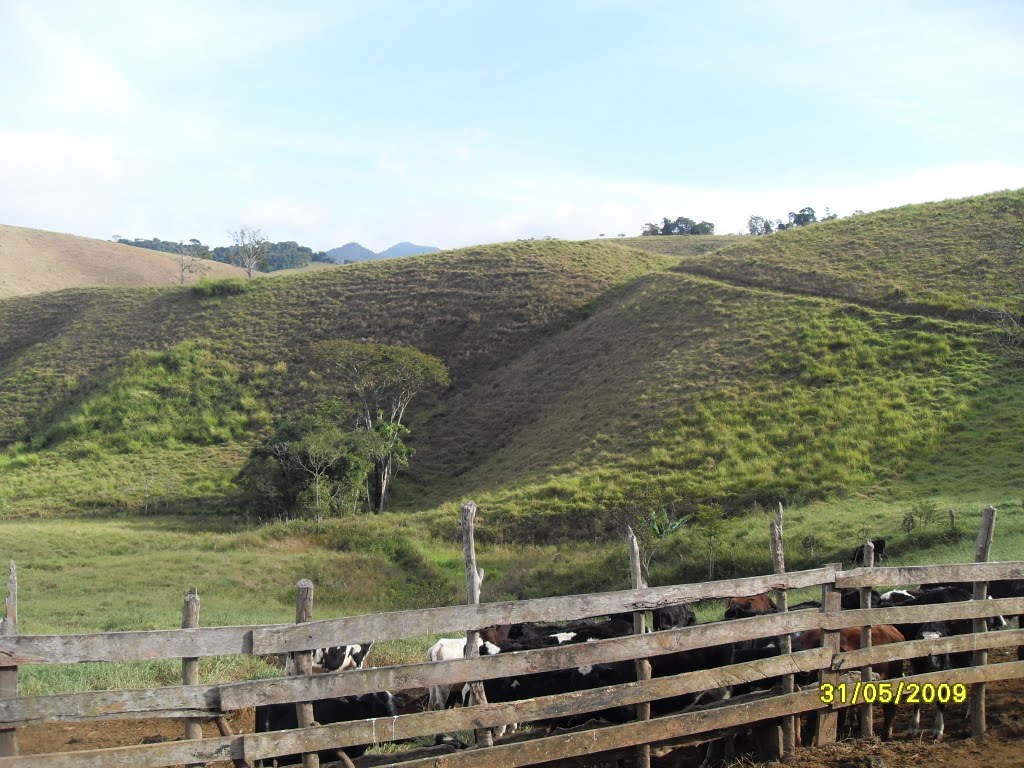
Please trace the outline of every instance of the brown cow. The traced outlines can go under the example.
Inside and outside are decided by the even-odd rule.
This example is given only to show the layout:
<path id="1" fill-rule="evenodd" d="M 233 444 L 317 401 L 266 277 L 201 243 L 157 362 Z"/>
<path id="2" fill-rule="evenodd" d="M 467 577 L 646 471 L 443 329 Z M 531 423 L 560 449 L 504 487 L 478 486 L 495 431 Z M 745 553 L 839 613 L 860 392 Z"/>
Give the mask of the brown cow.
<path id="1" fill-rule="evenodd" d="M 763 593 L 757 595 L 745 597 L 732 597 L 727 599 L 726 603 L 725 618 L 730 619 L 743 618 L 777 612 L 776 604 L 768 593 Z"/>
<path id="2" fill-rule="evenodd" d="M 898 642 L 903 642 L 905 638 L 901 632 L 891 625 L 874 625 L 870 627 L 872 647 Z M 823 631 L 817 628 L 798 633 L 795 638 L 793 644 L 794 651 L 820 647 Z M 847 652 L 861 649 L 861 631 L 858 626 L 840 629 L 840 652 Z M 871 665 L 873 672 L 882 680 L 889 680 L 903 676 L 903 659 Z M 896 704 L 882 704 L 883 712 L 882 740 L 891 740 L 896 711 Z M 842 725 L 846 708 L 842 708 L 839 714 L 840 726 Z"/>

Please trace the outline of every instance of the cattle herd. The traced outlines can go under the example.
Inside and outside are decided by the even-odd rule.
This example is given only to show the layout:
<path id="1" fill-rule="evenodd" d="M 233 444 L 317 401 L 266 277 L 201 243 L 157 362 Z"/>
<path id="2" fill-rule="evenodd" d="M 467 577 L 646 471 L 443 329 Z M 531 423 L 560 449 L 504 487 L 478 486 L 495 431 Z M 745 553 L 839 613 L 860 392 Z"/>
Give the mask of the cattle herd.
<path id="1" fill-rule="evenodd" d="M 556 624 L 499 625 L 481 629 L 478 643 L 480 655 L 511 653 L 628 635 L 633 633 L 633 614 L 626 613 Z M 627 661 L 484 681 L 484 688 L 488 703 L 509 702 L 636 681 L 635 662 Z M 780 654 L 777 638 L 773 637 L 659 655 L 649 659 L 654 678 L 768 658 Z M 314 702 L 314 721 L 320 724 L 398 715 L 395 699 L 388 691 Z M 941 584 L 914 590 L 871 591 L 871 607 L 931 605 L 972 599 L 970 584 Z M 966 634 L 973 631 L 971 619 L 917 624 L 876 625 L 871 628 L 872 645 Z M 771 690 L 779 681 L 770 679 L 652 701 L 652 716 L 681 712 L 696 706 L 760 690 Z M 319 650 L 314 655 L 314 671 L 336 672 L 363 667 L 370 645 L 351 645 Z M 296 728 L 295 704 L 256 707 L 256 732 Z M 728 599 L 724 619 L 736 619 L 776 612 L 775 602 L 766 594 Z M 947 670 L 971 665 L 971 653 L 936 654 L 910 660 L 907 666 L 910 674 Z M 653 611 L 654 632 L 696 625 L 696 616 L 686 605 L 673 605 Z M 618 724 L 634 719 L 633 707 L 620 707 L 536 724 L 551 727 L 572 727 L 592 717 Z M 467 704 L 468 686 L 454 688 L 441 686 L 431 688 L 419 708 L 440 709 Z M 466 637 L 440 639 L 428 650 L 428 662 L 463 658 Z M 1024 597 L 1024 581 L 990 582 L 991 597 Z M 794 652 L 821 646 L 823 630 L 813 629 L 792 635 Z M 876 664 L 871 668 L 876 679 L 891 679 L 905 674 L 903 661 Z M 860 648 L 861 630 L 856 627 L 840 631 L 840 649 L 847 652 Z M 346 759 L 364 754 L 366 745 L 321 753 L 321 759 Z M 896 707 L 883 705 L 882 739 L 891 739 Z M 859 590 L 842 590 L 842 609 L 860 608 Z M 944 734 L 943 706 L 938 704 L 931 735 L 940 740 Z M 920 705 L 915 707 L 909 734 L 915 735 L 919 732 Z M 816 600 L 793 605 L 790 610 L 813 610 L 822 607 Z M 796 677 L 799 686 L 816 684 L 816 674 Z M 278 766 L 300 762 L 298 755 L 277 758 Z M 1001 617 L 989 621 L 992 629 L 1007 625 Z M 1018 625 L 1024 627 L 1024 617 L 1017 617 Z M 1024 645 L 1017 652 L 1024 660 Z"/>

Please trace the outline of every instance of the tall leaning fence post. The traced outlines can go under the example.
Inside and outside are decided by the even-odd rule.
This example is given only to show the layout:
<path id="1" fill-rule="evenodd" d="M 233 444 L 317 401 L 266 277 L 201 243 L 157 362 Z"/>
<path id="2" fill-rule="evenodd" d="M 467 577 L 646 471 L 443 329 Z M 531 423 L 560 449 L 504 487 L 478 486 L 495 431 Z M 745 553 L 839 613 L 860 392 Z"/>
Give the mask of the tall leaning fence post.
<path id="1" fill-rule="evenodd" d="M 17 572 L 15 564 L 12 560 L 9 566 L 9 574 L 7 584 L 7 593 L 4 616 L 0 621 L 0 637 L 14 637 L 17 633 Z M 18 670 L 17 666 L 0 667 L 0 699 L 13 698 L 18 697 Z M 0 729 L 0 757 L 18 756 L 17 734 L 16 729 Z"/>
<path id="2" fill-rule="evenodd" d="M 769 528 L 772 559 L 774 573 L 779 576 L 785 573 L 783 526 L 784 508 L 780 501 L 776 518 L 771 522 Z M 791 759 L 795 751 L 795 719 L 792 715 L 782 718 L 782 747 L 781 751 L 783 759 Z M 784 585 L 776 591 L 777 613 L 788 613 L 788 594 Z M 793 650 L 790 633 L 785 633 L 778 637 L 780 655 L 790 654 Z M 794 676 L 792 674 L 781 677 L 781 690 L 783 695 L 794 693 Z M 779 731 L 774 731 L 776 738 Z"/>
<path id="3" fill-rule="evenodd" d="M 191 588 L 184 596 L 181 627 L 185 629 L 195 628 L 199 626 L 200 599 L 196 588 Z M 199 684 L 199 658 L 182 658 L 182 678 L 184 686 L 194 686 Z M 201 721 L 194 718 L 186 718 L 184 722 L 184 740 L 190 740 L 202 739 Z M 202 763 L 192 763 L 192 767 L 205 765 Z"/>
<path id="4" fill-rule="evenodd" d="M 312 621 L 312 611 L 314 586 L 311 580 L 303 579 L 297 583 L 296 613 L 296 624 Z M 293 675 L 312 675 L 312 651 L 293 652 Z M 297 722 L 298 728 L 309 728 L 314 721 L 313 706 L 312 702 L 301 702 L 296 704 Z M 302 768 L 319 768 L 319 758 L 316 752 L 302 754 Z"/>
<path id="5" fill-rule="evenodd" d="M 470 500 L 461 505 L 460 514 L 460 521 L 462 529 L 467 587 L 468 596 L 467 601 L 469 605 L 478 605 L 480 601 L 480 589 L 484 574 L 483 570 L 477 568 L 476 560 L 474 527 L 477 505 Z M 477 630 L 468 630 L 464 658 L 477 657 L 479 653 L 478 642 L 479 634 Z M 475 681 L 469 684 L 472 701 L 476 704 L 487 704 L 483 682 Z M 493 737 L 490 729 L 480 728 L 475 731 L 477 746 L 493 747 Z"/>
<path id="6" fill-rule="evenodd" d="M 970 720 L 970 732 L 973 737 L 983 737 L 986 731 L 985 683 L 976 683 L 971 686 L 969 710 Z M 995 507 L 989 506 L 983 511 L 982 520 L 977 539 L 975 562 L 988 562 L 990 556 L 994 533 L 997 511 Z M 973 586 L 973 599 L 982 600 L 986 599 L 988 591 L 988 582 L 975 582 Z M 975 650 L 972 656 L 972 666 L 977 667 L 987 664 L 988 655 L 986 650 Z M 973 631 L 977 633 L 987 631 L 988 626 L 986 618 L 973 619 Z"/>
<path id="7" fill-rule="evenodd" d="M 869 739 L 873 737 L 873 707 L 871 703 L 864 703 L 860 709 L 860 736 L 864 739 Z M 864 547 L 863 565 L 867 568 L 874 568 L 874 543 L 866 536 Z M 859 595 L 860 608 L 865 609 L 872 608 L 872 586 L 860 588 Z M 861 626 L 860 645 L 861 649 L 867 649 L 871 647 L 871 626 Z M 865 690 L 869 689 L 872 678 L 872 667 L 868 665 L 861 669 L 861 678 Z"/>
<path id="8" fill-rule="evenodd" d="M 627 536 L 630 556 L 631 582 L 632 589 L 645 589 L 647 585 L 642 572 L 638 541 L 632 528 L 627 525 Z M 635 758 L 637 768 L 650 768 L 651 762 L 651 754 L 650 745 L 646 743 L 637 747 Z M 638 681 L 650 680 L 652 672 L 650 662 L 646 659 L 635 659 L 635 666 L 636 676 Z M 645 611 L 640 611 L 633 612 L 634 634 L 645 634 Z M 644 702 L 636 705 L 636 720 L 645 721 L 650 719 L 651 707 L 650 702 Z"/>
<path id="9" fill-rule="evenodd" d="M 818 710 L 817 725 L 815 736 L 815 745 L 819 746 L 834 743 L 837 737 L 838 712 L 829 706 Z M 833 582 L 822 585 L 822 608 L 824 612 L 827 626 L 837 626 L 840 618 L 841 606 L 841 594 Z M 832 652 L 833 657 L 840 652 L 840 629 L 831 630 L 827 629 L 822 632 L 822 647 L 827 648 Z M 835 686 L 838 676 L 837 672 L 832 671 L 831 665 L 819 672 L 819 688 L 827 684 Z M 834 564 L 836 571 L 841 571 L 843 563 Z"/>

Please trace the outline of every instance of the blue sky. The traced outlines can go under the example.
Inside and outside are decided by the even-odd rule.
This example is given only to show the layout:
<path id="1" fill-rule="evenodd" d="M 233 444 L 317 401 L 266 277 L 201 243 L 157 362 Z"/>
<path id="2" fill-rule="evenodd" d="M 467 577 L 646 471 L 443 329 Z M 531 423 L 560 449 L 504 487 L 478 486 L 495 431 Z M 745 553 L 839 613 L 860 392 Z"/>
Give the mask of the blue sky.
<path id="1" fill-rule="evenodd" d="M 751 213 L 778 218 L 807 205 L 840 214 L 1024 186 L 1024 2 L 615 2 L 530 2 L 191 2 L 0 0 L 0 222 L 96 237 L 198 238 L 213 245 L 228 243 L 228 229 L 257 226 L 269 237 L 326 249 L 354 240 L 378 250 L 402 239 L 445 247 L 549 235 L 571 239 L 639 232 L 644 222 L 682 216 L 715 222 L 719 234 L 740 231 Z"/>

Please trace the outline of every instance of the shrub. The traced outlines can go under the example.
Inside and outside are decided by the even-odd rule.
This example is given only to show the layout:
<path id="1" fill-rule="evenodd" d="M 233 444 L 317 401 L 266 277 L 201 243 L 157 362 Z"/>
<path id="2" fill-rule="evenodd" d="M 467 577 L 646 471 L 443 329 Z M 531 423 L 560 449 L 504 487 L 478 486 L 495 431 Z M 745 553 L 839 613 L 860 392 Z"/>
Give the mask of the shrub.
<path id="1" fill-rule="evenodd" d="M 190 290 L 193 294 L 204 298 L 237 295 L 249 291 L 252 287 L 252 283 L 241 278 L 233 277 L 213 280 L 203 278 L 197 283 L 191 286 Z"/>

